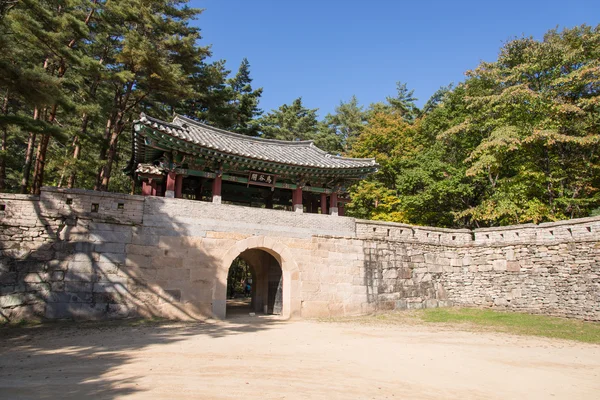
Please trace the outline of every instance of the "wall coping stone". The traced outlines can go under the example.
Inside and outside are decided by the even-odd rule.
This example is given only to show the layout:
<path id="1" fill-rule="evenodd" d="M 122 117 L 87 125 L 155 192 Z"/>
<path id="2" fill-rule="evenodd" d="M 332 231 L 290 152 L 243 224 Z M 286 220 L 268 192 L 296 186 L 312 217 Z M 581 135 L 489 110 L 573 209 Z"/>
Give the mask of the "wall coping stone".
<path id="1" fill-rule="evenodd" d="M 10 200 L 31 201 L 37 201 L 41 198 L 37 195 L 23 194 L 3 193 L 0 193 L 0 200 Z"/>
<path id="2" fill-rule="evenodd" d="M 471 233 L 472 230 L 464 228 L 446 228 L 425 226 L 413 225 L 401 223 L 384 221 L 368 220 L 360 219 L 356 219 L 356 224 L 364 224 L 385 226 L 405 228 L 417 230 L 424 230 L 440 232 L 449 233 Z"/>
<path id="3" fill-rule="evenodd" d="M 145 200 L 145 196 L 110 192 L 104 192 L 91 190 L 79 189 L 73 189 L 53 187 L 45 187 L 40 188 L 42 192 L 49 192 L 67 194 L 73 194 L 90 196 L 97 197 L 104 197 L 108 198 L 128 200 L 142 202 Z"/>

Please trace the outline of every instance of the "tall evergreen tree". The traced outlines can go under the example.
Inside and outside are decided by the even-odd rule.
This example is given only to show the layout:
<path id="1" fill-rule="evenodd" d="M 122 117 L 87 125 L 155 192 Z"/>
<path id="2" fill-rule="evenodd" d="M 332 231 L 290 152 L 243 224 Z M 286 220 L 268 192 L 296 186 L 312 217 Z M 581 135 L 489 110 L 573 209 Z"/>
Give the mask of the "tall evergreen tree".
<path id="1" fill-rule="evenodd" d="M 252 136 L 258 136 L 258 124 L 253 120 L 263 114 L 258 105 L 263 89 L 261 88 L 254 90 L 251 85 L 252 79 L 250 76 L 250 65 L 247 59 L 243 59 L 236 75 L 228 81 L 233 93 L 233 98 L 231 102 L 233 111 L 233 120 L 231 126 L 227 129 L 240 133 Z"/>
<path id="2" fill-rule="evenodd" d="M 153 110 L 154 115 L 163 116 L 168 112 L 164 106 L 152 100 L 161 99 L 163 103 L 174 104 L 193 94 L 189 78 L 195 67 L 207 53 L 207 49 L 197 47 L 195 43 L 199 37 L 199 29 L 190 26 L 190 21 L 199 14 L 200 10 L 180 6 L 187 1 L 156 0 L 149 2 L 141 2 L 137 0 L 128 0 L 112 3 L 104 12 L 108 21 L 107 26 L 121 29 L 115 35 L 114 53 L 109 56 L 109 66 L 106 79 L 114 88 L 114 97 L 104 129 L 104 144 L 100 156 L 101 167 L 95 187 L 96 190 L 108 190 L 113 164 L 116 159 L 120 135 L 132 118 L 142 107 L 147 110 Z"/>
<path id="3" fill-rule="evenodd" d="M 354 142 L 361 134 L 364 131 L 367 120 L 367 115 L 362 106 L 359 106 L 356 96 L 352 96 L 348 102 L 341 102 L 335 109 L 335 113 L 327 115 L 323 122 L 327 130 L 333 134 L 338 135 L 341 149 L 346 152 L 351 150 Z"/>
<path id="4" fill-rule="evenodd" d="M 304 106 L 301 98 L 297 98 L 289 105 L 285 104 L 261 117 L 258 122 L 262 133 L 262 137 L 270 139 L 286 140 L 290 141 L 301 140 L 310 140 L 314 139 L 318 132 L 319 125 L 317 117 L 317 109 L 309 109 Z"/>
<path id="5" fill-rule="evenodd" d="M 255 120 L 263 112 L 257 107 L 263 90 L 262 88 L 254 90 L 251 85 L 252 79 L 250 75 L 250 65 L 247 59 L 243 59 L 236 75 L 230 78 L 226 78 L 231 72 L 225 68 L 225 62 L 221 61 L 211 64 L 207 64 L 199 71 L 194 88 L 196 92 L 194 99 L 187 102 L 187 114 L 212 126 L 227 130 L 252 136 L 258 136 L 258 126 Z"/>
<path id="6" fill-rule="evenodd" d="M 394 97 L 388 97 L 386 98 L 389 105 L 392 109 L 400 113 L 400 114 L 406 121 L 411 122 L 415 120 L 419 113 L 419 109 L 416 105 L 417 98 L 414 97 L 414 90 L 409 90 L 406 83 L 397 82 L 397 95 Z"/>

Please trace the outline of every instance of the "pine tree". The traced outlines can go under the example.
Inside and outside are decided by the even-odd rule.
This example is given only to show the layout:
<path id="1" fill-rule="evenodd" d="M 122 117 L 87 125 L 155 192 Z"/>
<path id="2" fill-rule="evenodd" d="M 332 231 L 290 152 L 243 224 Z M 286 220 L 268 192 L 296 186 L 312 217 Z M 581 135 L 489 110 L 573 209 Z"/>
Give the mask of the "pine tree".
<path id="1" fill-rule="evenodd" d="M 417 98 L 414 97 L 414 90 L 408 90 L 407 83 L 397 82 L 397 93 L 396 97 L 386 97 L 390 107 L 394 110 L 400 113 L 400 114 L 407 122 L 411 122 L 415 120 L 419 113 L 419 109 L 416 105 Z"/>
<path id="2" fill-rule="evenodd" d="M 231 78 L 228 82 L 233 91 L 233 125 L 227 129 L 233 130 L 232 131 L 252 136 L 258 136 L 258 125 L 254 123 L 254 119 L 260 116 L 263 112 L 258 107 L 259 100 L 262 94 L 263 88 L 253 90 L 251 85 L 252 79 L 250 76 L 250 65 L 247 59 L 244 58 L 235 77 Z"/>
<path id="3" fill-rule="evenodd" d="M 194 88 L 196 92 L 194 100 L 187 101 L 186 114 L 212 126 L 246 135 L 257 136 L 259 128 L 255 120 L 263 112 L 257 107 L 262 93 L 262 88 L 254 90 L 251 85 L 252 79 L 250 75 L 250 65 L 247 59 L 243 59 L 238 71 L 234 77 L 227 79 L 230 71 L 226 69 L 224 60 L 219 61 L 212 64 L 203 65 L 195 78 Z"/>
<path id="4" fill-rule="evenodd" d="M 200 10 L 180 6 L 186 1 L 175 1 L 159 0 L 141 3 L 137 0 L 129 0 L 111 4 L 112 9 L 105 9 L 106 19 L 110 18 L 108 25 L 113 28 L 117 25 L 121 29 L 115 40 L 114 49 L 119 50 L 109 56 L 110 66 L 106 80 L 115 88 L 113 101 L 104 129 L 104 144 L 100 156 L 102 166 L 98 174 L 95 189 L 105 191 L 108 187 L 113 167 L 117 154 L 119 138 L 134 114 L 142 108 L 158 116 L 164 116 L 169 111 L 165 109 L 165 104 L 174 104 L 193 94 L 189 79 L 195 66 L 199 64 L 206 53 L 206 49 L 198 47 L 194 44 L 199 37 L 199 29 L 189 26 L 190 20 L 199 14 Z M 163 105 L 155 101 L 161 98 Z"/>
<path id="5" fill-rule="evenodd" d="M 285 104 L 261 117 L 258 122 L 262 133 L 262 137 L 270 139 L 286 140 L 290 141 L 314 139 L 317 134 L 319 126 L 317 116 L 317 109 L 309 109 L 303 106 L 301 98 L 297 98 L 289 105 Z"/>
<path id="6" fill-rule="evenodd" d="M 335 108 L 335 114 L 328 114 L 323 121 L 325 127 L 330 133 L 336 135 L 339 139 L 340 149 L 347 153 L 351 150 L 354 142 L 361 134 L 364 130 L 367 120 L 367 115 L 361 106 L 359 106 L 356 96 L 354 96 L 347 102 L 340 102 L 339 106 Z"/>

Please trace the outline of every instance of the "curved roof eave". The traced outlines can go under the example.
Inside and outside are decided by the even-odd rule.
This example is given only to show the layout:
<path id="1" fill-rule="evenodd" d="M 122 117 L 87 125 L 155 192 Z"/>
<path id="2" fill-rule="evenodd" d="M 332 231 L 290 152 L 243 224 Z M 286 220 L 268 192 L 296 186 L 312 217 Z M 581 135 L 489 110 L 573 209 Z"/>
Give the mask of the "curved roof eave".
<path id="1" fill-rule="evenodd" d="M 146 115 L 142 113 L 139 120 L 133 121 L 145 125 L 173 137 L 207 149 L 258 160 L 284 164 L 327 169 L 344 169 L 367 168 L 372 169 L 374 173 L 378 166 L 374 158 L 347 158 L 330 154 L 314 145 L 314 141 L 287 141 L 252 137 L 215 128 L 180 115 L 175 115 L 173 122 L 166 122 Z"/>

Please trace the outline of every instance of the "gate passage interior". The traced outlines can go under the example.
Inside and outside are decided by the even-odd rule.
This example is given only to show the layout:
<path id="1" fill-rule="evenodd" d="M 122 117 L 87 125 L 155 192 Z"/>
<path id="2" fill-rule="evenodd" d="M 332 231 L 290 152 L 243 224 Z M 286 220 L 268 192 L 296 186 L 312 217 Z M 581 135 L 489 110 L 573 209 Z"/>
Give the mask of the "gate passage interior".
<path id="1" fill-rule="evenodd" d="M 227 307 L 226 312 L 227 316 L 238 314 L 244 314 L 249 312 L 281 315 L 283 310 L 283 276 L 280 264 L 272 255 L 263 250 L 257 249 L 249 249 L 240 254 L 233 262 L 229 270 L 227 281 Z"/>

